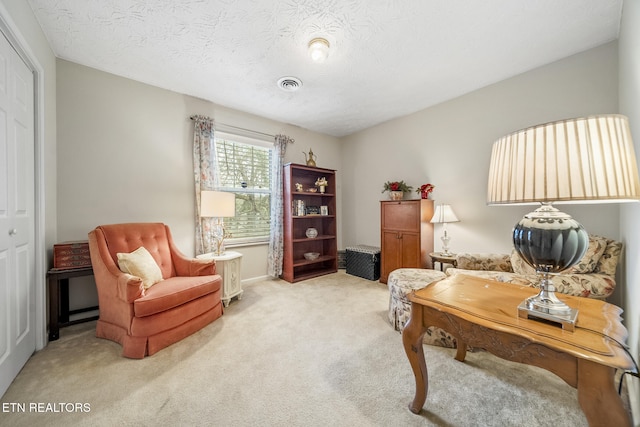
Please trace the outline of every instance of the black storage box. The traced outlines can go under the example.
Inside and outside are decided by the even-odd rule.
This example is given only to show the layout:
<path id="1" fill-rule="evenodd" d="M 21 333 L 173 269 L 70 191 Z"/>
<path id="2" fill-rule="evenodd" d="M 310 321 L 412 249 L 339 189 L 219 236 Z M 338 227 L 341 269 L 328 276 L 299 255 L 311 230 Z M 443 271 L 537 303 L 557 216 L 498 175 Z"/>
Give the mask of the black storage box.
<path id="1" fill-rule="evenodd" d="M 378 280 L 380 277 L 380 247 L 361 245 L 346 247 L 346 273 L 370 280 Z"/>

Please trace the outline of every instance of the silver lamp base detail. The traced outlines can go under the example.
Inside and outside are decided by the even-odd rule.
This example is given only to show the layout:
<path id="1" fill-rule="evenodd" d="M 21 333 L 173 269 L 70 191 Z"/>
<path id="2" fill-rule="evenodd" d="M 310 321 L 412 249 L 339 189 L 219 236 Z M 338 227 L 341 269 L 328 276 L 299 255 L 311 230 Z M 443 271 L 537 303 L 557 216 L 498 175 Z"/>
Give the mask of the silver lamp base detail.
<path id="1" fill-rule="evenodd" d="M 519 317 L 523 317 L 560 323 L 565 330 L 574 331 L 578 312 L 556 297 L 551 275 L 555 273 L 559 273 L 578 263 L 586 252 L 589 241 L 588 235 L 582 226 L 569 215 L 558 210 L 549 203 L 542 203 L 540 207 L 527 215 L 514 227 L 513 236 L 514 248 L 517 252 L 528 265 L 534 268 L 541 278 L 539 285 L 540 291 L 536 296 L 528 298 L 518 306 Z"/>
<path id="2" fill-rule="evenodd" d="M 524 300 L 518 307 L 518 316 L 522 318 L 527 318 L 540 319 L 560 324 L 565 331 L 574 332 L 579 310 L 576 309 L 568 308 L 568 312 L 562 314 L 554 313 L 552 309 L 540 307 L 537 300 L 538 296 Z"/>

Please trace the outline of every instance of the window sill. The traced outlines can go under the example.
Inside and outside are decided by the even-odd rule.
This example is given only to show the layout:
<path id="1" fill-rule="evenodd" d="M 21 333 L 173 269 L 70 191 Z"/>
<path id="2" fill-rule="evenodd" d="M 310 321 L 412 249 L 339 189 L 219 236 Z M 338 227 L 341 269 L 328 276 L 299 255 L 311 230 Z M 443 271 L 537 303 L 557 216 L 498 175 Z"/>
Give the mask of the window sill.
<path id="1" fill-rule="evenodd" d="M 269 242 L 267 241 L 251 241 L 249 242 L 235 242 L 237 243 L 229 242 L 230 243 L 225 242 L 225 248 L 229 249 L 234 248 L 248 247 L 257 246 L 264 246 L 269 244 Z"/>

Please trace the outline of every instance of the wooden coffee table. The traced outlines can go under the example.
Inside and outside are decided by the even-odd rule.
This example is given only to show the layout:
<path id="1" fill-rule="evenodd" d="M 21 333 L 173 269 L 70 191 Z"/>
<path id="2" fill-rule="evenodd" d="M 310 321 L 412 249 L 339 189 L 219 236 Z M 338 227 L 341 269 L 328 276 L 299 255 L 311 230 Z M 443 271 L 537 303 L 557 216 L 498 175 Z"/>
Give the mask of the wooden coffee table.
<path id="1" fill-rule="evenodd" d="M 620 319 L 622 311 L 619 307 L 598 300 L 564 295 L 559 297 L 570 306 L 579 310 L 575 332 L 566 332 L 558 325 L 518 317 L 517 307 L 523 299 L 537 293 L 532 288 L 463 275 L 455 275 L 410 294 L 411 316 L 402 334 L 404 347 L 415 376 L 416 394 L 408 409 L 418 414 L 425 403 L 428 389 L 428 375 L 421 339 L 429 326 L 437 326 L 457 337 L 458 347 L 455 359 L 464 361 L 467 345 L 484 349 L 502 358 L 543 368 L 557 375 L 578 391 L 578 401 L 590 425 L 631 426 L 631 420 L 614 385 L 616 369 L 633 369 L 633 361 L 619 345 L 607 336 L 624 343 L 628 334 Z"/>

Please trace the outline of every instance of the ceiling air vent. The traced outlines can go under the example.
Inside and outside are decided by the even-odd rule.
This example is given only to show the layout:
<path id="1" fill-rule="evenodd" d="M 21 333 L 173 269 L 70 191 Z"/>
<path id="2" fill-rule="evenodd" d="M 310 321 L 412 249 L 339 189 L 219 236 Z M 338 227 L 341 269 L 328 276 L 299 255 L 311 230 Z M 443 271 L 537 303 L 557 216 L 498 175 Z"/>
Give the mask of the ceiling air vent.
<path id="1" fill-rule="evenodd" d="M 298 90 L 302 85 L 301 80 L 295 77 L 286 76 L 288 77 L 283 77 L 278 80 L 277 85 L 283 90 L 289 92 L 293 92 Z"/>

